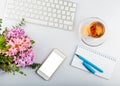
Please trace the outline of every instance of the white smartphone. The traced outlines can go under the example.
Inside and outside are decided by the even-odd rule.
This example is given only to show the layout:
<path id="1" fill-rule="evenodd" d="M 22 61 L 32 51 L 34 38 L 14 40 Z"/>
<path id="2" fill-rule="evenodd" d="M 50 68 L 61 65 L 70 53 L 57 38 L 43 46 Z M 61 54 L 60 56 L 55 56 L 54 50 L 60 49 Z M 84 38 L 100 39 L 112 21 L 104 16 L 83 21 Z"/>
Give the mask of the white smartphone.
<path id="1" fill-rule="evenodd" d="M 65 59 L 66 57 L 61 51 L 57 49 L 52 49 L 54 50 L 50 53 L 48 57 L 37 71 L 37 72 L 40 76 L 46 80 L 49 80 L 57 69 Z"/>

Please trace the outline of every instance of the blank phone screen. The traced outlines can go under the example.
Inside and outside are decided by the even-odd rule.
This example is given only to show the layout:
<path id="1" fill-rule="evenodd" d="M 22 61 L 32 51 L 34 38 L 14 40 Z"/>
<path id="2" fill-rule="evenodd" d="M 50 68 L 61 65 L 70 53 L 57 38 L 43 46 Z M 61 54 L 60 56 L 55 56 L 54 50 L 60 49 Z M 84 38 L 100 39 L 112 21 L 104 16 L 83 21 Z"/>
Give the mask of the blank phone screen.
<path id="1" fill-rule="evenodd" d="M 55 71 L 60 64 L 62 63 L 63 59 L 63 58 L 56 53 L 54 52 L 52 52 L 47 59 L 40 68 L 40 72 L 41 71 L 46 75 L 49 77 L 51 77 L 51 76 Z"/>

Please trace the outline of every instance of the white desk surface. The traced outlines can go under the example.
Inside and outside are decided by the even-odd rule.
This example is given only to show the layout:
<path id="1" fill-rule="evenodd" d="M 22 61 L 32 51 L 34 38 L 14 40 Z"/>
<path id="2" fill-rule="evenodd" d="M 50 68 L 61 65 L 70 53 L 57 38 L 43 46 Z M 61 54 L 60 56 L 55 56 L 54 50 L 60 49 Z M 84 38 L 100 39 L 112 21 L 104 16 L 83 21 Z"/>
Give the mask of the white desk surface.
<path id="1" fill-rule="evenodd" d="M 118 62 L 111 79 L 110 80 L 106 80 L 104 79 L 78 69 L 71 66 L 70 66 L 76 46 L 79 44 L 84 44 L 80 39 L 78 35 L 79 24 L 82 19 L 89 17 L 98 17 L 104 20 L 106 23 L 108 27 L 109 31 L 109 36 L 106 42 L 100 46 L 98 47 L 93 47 L 110 55 L 115 56 L 119 58 L 120 46 L 120 26 L 119 28 L 120 22 L 120 0 L 71 0 L 77 2 L 77 8 L 75 24 L 74 29 L 73 31 L 67 31 L 59 30 L 51 28 L 38 25 L 32 24 L 27 23 L 25 27 L 23 28 L 25 29 L 27 34 L 31 36 L 31 38 L 35 40 L 36 42 L 34 46 L 35 56 L 37 62 L 42 62 L 53 48 L 57 48 L 61 50 L 67 55 L 67 59 L 65 61 L 54 75 L 50 81 L 46 81 L 44 80 L 35 73 L 35 70 L 28 68 L 23 69 L 23 70 L 27 75 L 28 76 L 23 76 L 19 74 L 13 75 L 8 73 L 0 72 L 0 86 L 9 86 L 7 85 L 14 86 L 120 86 L 120 66 L 119 62 Z M 3 19 L 3 13 L 5 2 L 7 0 L 0 0 L 0 14 Z M 5 25 L 12 25 L 16 23 L 18 23 L 14 21 L 14 23 L 9 20 L 4 20 Z"/>

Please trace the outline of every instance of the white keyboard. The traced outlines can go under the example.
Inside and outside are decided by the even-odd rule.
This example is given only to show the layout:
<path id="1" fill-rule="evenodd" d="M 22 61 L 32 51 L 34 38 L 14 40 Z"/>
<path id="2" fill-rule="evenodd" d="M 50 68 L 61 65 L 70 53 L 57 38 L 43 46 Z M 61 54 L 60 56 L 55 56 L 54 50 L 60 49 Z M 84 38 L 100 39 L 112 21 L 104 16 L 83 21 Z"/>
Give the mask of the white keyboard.
<path id="1" fill-rule="evenodd" d="M 21 18 L 25 18 L 26 21 L 31 23 L 43 25 L 57 28 L 65 30 L 73 30 L 74 20 L 76 9 L 76 3 L 68 1 L 60 0 L 7 0 L 7 5 L 6 5 L 7 7 L 6 8 L 5 17 L 11 19 L 21 20 Z"/>

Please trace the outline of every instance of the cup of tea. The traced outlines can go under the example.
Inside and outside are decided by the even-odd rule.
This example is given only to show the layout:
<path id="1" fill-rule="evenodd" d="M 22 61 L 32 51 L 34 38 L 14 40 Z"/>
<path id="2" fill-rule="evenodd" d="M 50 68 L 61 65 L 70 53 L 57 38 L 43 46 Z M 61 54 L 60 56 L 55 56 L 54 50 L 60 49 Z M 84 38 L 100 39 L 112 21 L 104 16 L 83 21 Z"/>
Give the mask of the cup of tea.
<path id="1" fill-rule="evenodd" d="M 103 44 L 106 39 L 107 34 L 108 30 L 107 32 L 107 27 L 103 20 L 97 17 L 91 17 L 89 18 L 84 19 L 80 24 L 79 31 L 79 33 L 81 38 L 84 43 L 90 46 L 97 46 L 102 44 L 102 42 Z"/>

